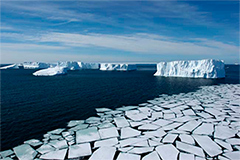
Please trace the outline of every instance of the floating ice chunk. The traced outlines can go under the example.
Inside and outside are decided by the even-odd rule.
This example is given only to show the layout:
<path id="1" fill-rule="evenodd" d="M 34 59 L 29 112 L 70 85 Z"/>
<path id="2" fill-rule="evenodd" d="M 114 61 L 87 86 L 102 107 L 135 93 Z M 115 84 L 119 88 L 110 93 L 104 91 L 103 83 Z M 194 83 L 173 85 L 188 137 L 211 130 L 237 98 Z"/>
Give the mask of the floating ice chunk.
<path id="1" fill-rule="evenodd" d="M 67 149 L 62 149 L 60 150 L 52 151 L 47 153 L 40 156 L 41 159 L 54 160 L 52 159 L 60 160 L 64 160 L 67 152 Z"/>
<path id="2" fill-rule="evenodd" d="M 111 138 L 114 137 L 118 137 L 119 135 L 117 130 L 116 127 L 111 127 L 113 128 L 108 128 L 100 129 L 99 132 L 101 139 Z"/>
<path id="3" fill-rule="evenodd" d="M 8 157 L 4 158 L 0 160 L 14 160 L 12 158 Z"/>
<path id="4" fill-rule="evenodd" d="M 75 127 L 69 129 L 69 131 L 77 131 L 82 129 L 86 129 L 89 125 L 90 124 L 78 124 L 80 125 L 76 125 Z"/>
<path id="5" fill-rule="evenodd" d="M 215 139 L 213 140 L 217 143 L 221 146 L 229 150 L 230 151 L 232 151 L 233 150 L 230 144 L 224 141 L 218 139 Z"/>
<path id="6" fill-rule="evenodd" d="M 147 114 L 142 113 L 139 113 L 135 114 L 126 114 L 127 117 L 134 121 L 140 121 L 144 119 L 147 119 L 148 118 Z"/>
<path id="7" fill-rule="evenodd" d="M 90 160 L 113 160 L 116 150 L 116 148 L 114 147 L 101 147 L 95 151 L 89 159 Z"/>
<path id="8" fill-rule="evenodd" d="M 54 151 L 55 149 L 55 148 L 48 144 L 45 144 L 43 145 L 39 148 L 36 150 L 40 153 L 43 154 L 47 153 L 51 151 Z"/>
<path id="9" fill-rule="evenodd" d="M 240 151 L 232 151 L 234 152 L 229 152 L 222 154 L 232 160 L 239 160 L 240 155 Z"/>
<path id="10" fill-rule="evenodd" d="M 120 147 L 124 147 L 129 146 L 135 144 L 139 142 L 141 142 L 145 140 L 146 140 L 146 138 L 142 138 L 136 137 L 138 138 L 130 138 L 119 141 L 120 145 Z"/>
<path id="11" fill-rule="evenodd" d="M 149 123 L 148 124 L 144 124 L 138 127 L 138 130 L 156 130 L 161 127 L 159 127 L 159 126 Z"/>
<path id="12" fill-rule="evenodd" d="M 234 130 L 230 128 L 227 126 L 215 126 L 215 130 L 214 135 L 215 138 L 224 139 L 222 140 L 229 138 L 236 136 L 234 135 L 239 131 L 235 130 Z"/>
<path id="13" fill-rule="evenodd" d="M 182 126 L 177 129 L 179 130 L 190 131 L 190 132 L 200 125 L 202 123 L 199 121 L 197 121 L 193 120 L 195 121 L 190 121 L 186 123 Z"/>
<path id="14" fill-rule="evenodd" d="M 222 151 L 221 147 L 216 144 L 212 139 L 207 136 L 205 136 L 193 135 L 193 137 L 197 142 L 210 157 L 213 157 L 217 155 L 222 153 Z"/>
<path id="15" fill-rule="evenodd" d="M 178 127 L 182 125 L 184 123 L 175 122 L 173 123 L 162 127 L 162 129 L 166 131 L 167 130 L 171 130 Z"/>
<path id="16" fill-rule="evenodd" d="M 68 158 L 77 158 L 79 157 L 88 156 L 92 154 L 90 143 L 82 143 L 84 144 L 73 145 L 69 147 L 68 156 Z"/>
<path id="17" fill-rule="evenodd" d="M 146 155 L 141 159 L 143 160 L 160 160 L 160 158 L 157 152 L 155 151 L 152 152 Z"/>
<path id="18" fill-rule="evenodd" d="M 135 70 L 137 69 L 136 64 L 130 64 L 114 63 L 101 63 L 100 66 L 100 70 L 105 71 L 128 71 Z"/>
<path id="19" fill-rule="evenodd" d="M 135 147 L 129 151 L 127 152 L 129 153 L 138 154 L 142 154 L 147 153 L 153 151 L 154 148 L 152 147 Z"/>
<path id="20" fill-rule="evenodd" d="M 143 140 L 141 141 L 140 141 L 136 143 L 132 144 L 132 146 L 137 147 L 149 147 L 148 142 L 147 140 Z"/>
<path id="21" fill-rule="evenodd" d="M 153 140 L 149 140 L 151 139 L 148 140 L 149 146 L 151 146 L 151 147 L 160 145 L 162 143 L 157 142 Z"/>
<path id="22" fill-rule="evenodd" d="M 92 124 L 93 123 L 97 123 L 101 121 L 101 118 L 99 117 L 89 117 L 88 120 L 87 118 L 85 122 L 88 123 Z"/>
<path id="23" fill-rule="evenodd" d="M 4 158 L 13 154 L 15 153 L 10 149 L 9 150 L 1 151 L 0 154 L 0 158 L 2 156 Z"/>
<path id="24" fill-rule="evenodd" d="M 127 128 L 122 128 L 121 131 L 121 139 L 123 139 L 137 136 L 141 134 L 141 132 L 130 127 L 125 127 Z"/>
<path id="25" fill-rule="evenodd" d="M 180 153 L 179 160 L 195 160 L 194 155 L 192 154 Z"/>
<path id="26" fill-rule="evenodd" d="M 140 158 L 140 155 L 133 154 L 127 153 L 120 153 L 118 157 L 117 156 L 117 160 L 140 160 L 141 156 Z"/>
<path id="27" fill-rule="evenodd" d="M 132 146 L 130 147 L 119 148 L 117 149 L 121 152 L 126 152 L 134 148 Z"/>
<path id="28" fill-rule="evenodd" d="M 114 118 L 114 121 L 118 128 L 119 127 L 120 128 L 129 126 L 129 124 L 125 117 L 117 117 L 119 118 Z"/>
<path id="29" fill-rule="evenodd" d="M 155 121 L 152 123 L 160 126 L 165 126 L 173 122 L 173 121 L 161 119 L 159 119 Z"/>
<path id="30" fill-rule="evenodd" d="M 191 153 L 197 155 L 201 157 L 205 157 L 205 155 L 202 149 L 203 148 L 200 148 L 196 146 L 184 143 L 177 141 L 176 142 L 176 146 L 179 150 L 184 151 L 188 153 Z"/>
<path id="31" fill-rule="evenodd" d="M 131 127 L 136 127 L 141 125 L 144 124 L 144 123 L 140 121 L 141 122 L 130 121 L 129 124 L 130 122 Z"/>
<path id="32" fill-rule="evenodd" d="M 163 139 L 162 142 L 165 143 L 173 143 L 178 136 L 177 134 L 172 134 L 168 133 Z"/>
<path id="33" fill-rule="evenodd" d="M 14 152 L 19 160 L 32 160 L 37 154 L 37 152 L 31 147 L 29 147 L 31 146 L 27 144 L 23 144 L 19 146 L 13 148 Z"/>
<path id="34" fill-rule="evenodd" d="M 115 110 L 122 111 L 127 111 L 138 108 L 138 106 L 125 106 L 123 107 L 118 108 Z"/>
<path id="35" fill-rule="evenodd" d="M 73 127 L 80 124 L 84 123 L 84 120 L 73 120 L 69 122 L 67 126 L 69 127 Z"/>
<path id="36" fill-rule="evenodd" d="M 28 140 L 23 143 L 26 143 L 34 147 L 41 145 L 43 143 L 39 140 L 35 139 L 30 139 L 32 140 Z"/>
<path id="37" fill-rule="evenodd" d="M 96 141 L 94 143 L 94 148 L 105 146 L 113 146 L 117 144 L 118 144 L 118 139 L 116 138 L 110 138 L 108 139 Z"/>
<path id="38" fill-rule="evenodd" d="M 76 133 L 76 142 L 79 143 L 90 142 L 95 141 L 100 139 L 100 136 L 98 132 L 97 127 L 89 127 L 89 128 L 81 130 L 78 130 Z"/>
<path id="39" fill-rule="evenodd" d="M 195 142 L 193 138 L 192 137 L 192 136 L 185 134 L 180 134 L 179 139 L 180 137 L 181 142 L 185 142 L 186 143 L 195 145 Z"/>
<path id="40" fill-rule="evenodd" d="M 240 139 L 238 138 L 232 138 L 225 140 L 232 145 L 240 145 Z"/>
<path id="41" fill-rule="evenodd" d="M 203 123 L 192 132 L 195 134 L 199 134 L 208 135 L 212 135 L 213 131 L 214 131 L 213 128 L 213 124 L 207 123 Z"/>
<path id="42" fill-rule="evenodd" d="M 56 66 L 58 67 L 44 69 L 37 71 L 32 74 L 35 76 L 52 76 L 66 74 L 67 72 L 67 68 L 61 67 Z"/>
<path id="43" fill-rule="evenodd" d="M 107 108 L 95 108 L 97 112 L 104 112 L 113 111 L 111 109 Z"/>
<path id="44" fill-rule="evenodd" d="M 53 140 L 48 143 L 48 144 L 58 149 L 61 149 L 69 147 L 68 146 L 67 141 L 65 140 Z"/>
<path id="45" fill-rule="evenodd" d="M 179 152 L 172 144 L 163 144 L 165 145 L 161 145 L 157 147 L 156 146 L 156 150 L 160 156 L 163 160 L 177 160 L 177 159 Z"/>
<path id="46" fill-rule="evenodd" d="M 56 135 L 62 134 L 60 133 L 66 129 L 61 128 L 60 129 L 56 129 L 52 131 L 49 131 L 48 134 L 58 134 Z"/>
<path id="47" fill-rule="evenodd" d="M 144 135 L 153 136 L 162 138 L 160 137 L 163 137 L 166 133 L 166 132 L 160 128 L 161 129 L 159 129 L 155 131 L 149 131 L 143 132 Z"/>
<path id="48" fill-rule="evenodd" d="M 98 125 L 98 128 L 102 129 L 103 128 L 108 128 L 115 127 L 112 123 L 108 122 L 104 123 L 100 123 L 102 124 Z"/>
<path id="49" fill-rule="evenodd" d="M 183 110 L 183 114 L 186 115 L 191 115 L 195 116 L 195 114 L 193 110 L 191 109 L 186 109 L 188 110 Z"/>
<path id="50" fill-rule="evenodd" d="M 190 61 L 179 61 L 165 62 L 161 62 L 157 64 L 157 72 L 153 75 L 156 76 L 175 77 L 182 77 L 201 78 L 224 78 L 225 76 L 225 72 L 224 65 L 223 61 L 208 59 L 204 60 Z"/>

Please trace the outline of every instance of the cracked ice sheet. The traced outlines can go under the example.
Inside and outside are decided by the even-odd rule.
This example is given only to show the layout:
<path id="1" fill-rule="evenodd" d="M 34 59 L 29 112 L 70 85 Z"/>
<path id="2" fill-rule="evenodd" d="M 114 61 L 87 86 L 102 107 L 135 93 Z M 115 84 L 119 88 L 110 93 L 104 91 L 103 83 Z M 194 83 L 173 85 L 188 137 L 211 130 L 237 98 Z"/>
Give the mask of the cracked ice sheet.
<path id="1" fill-rule="evenodd" d="M 177 134 L 169 134 L 169 133 L 163 138 L 162 142 L 165 143 L 173 143 L 178 136 Z"/>
<path id="2" fill-rule="evenodd" d="M 125 117 L 117 117 L 119 118 L 114 118 L 114 121 L 118 128 L 119 127 L 120 128 L 129 126 L 129 124 Z"/>
<path id="3" fill-rule="evenodd" d="M 53 140 L 48 143 L 48 144 L 58 149 L 67 148 L 68 146 L 67 141 L 65 140 Z"/>
<path id="4" fill-rule="evenodd" d="M 76 134 L 76 142 L 79 143 L 90 142 L 95 141 L 100 139 L 99 133 L 98 132 L 97 127 L 89 127 L 89 128 L 77 131 Z"/>
<path id="5" fill-rule="evenodd" d="M 104 146 L 106 147 L 101 147 L 94 152 L 89 159 L 90 160 L 113 160 L 116 150 L 116 148 L 114 147 L 108 147 Z"/>
<path id="6" fill-rule="evenodd" d="M 192 154 L 180 153 L 179 160 L 195 160 L 194 155 Z"/>
<path id="7" fill-rule="evenodd" d="M 141 159 L 143 160 L 160 160 L 160 158 L 157 152 L 155 151 L 152 152 L 146 155 Z"/>
<path id="8" fill-rule="evenodd" d="M 48 152 L 56 150 L 55 149 L 55 148 L 48 144 L 45 144 L 43 145 L 39 148 L 37 150 L 39 153 L 44 154 Z"/>
<path id="9" fill-rule="evenodd" d="M 135 147 L 129 151 L 127 152 L 129 153 L 138 154 L 142 154 L 147 153 L 153 151 L 154 147 Z"/>
<path id="10" fill-rule="evenodd" d="M 178 130 L 182 130 L 191 132 L 193 130 L 201 124 L 203 122 L 197 121 L 193 120 L 195 121 L 190 121 L 186 123 L 177 129 Z"/>
<path id="11" fill-rule="evenodd" d="M 210 157 L 214 157 L 215 156 L 222 153 L 222 150 L 220 146 L 215 143 L 212 139 L 207 136 L 205 136 L 193 135 L 193 137 L 201 147 Z"/>
<path id="12" fill-rule="evenodd" d="M 90 143 L 82 143 L 84 144 L 74 145 L 73 145 L 69 147 L 68 158 L 77 158 L 79 157 L 88 156 L 92 154 Z"/>
<path id="13" fill-rule="evenodd" d="M 45 159 L 50 160 L 55 159 L 60 160 L 64 160 L 65 157 L 67 152 L 67 149 L 62 149 L 60 150 L 49 152 L 40 156 L 41 159 Z"/>
<path id="14" fill-rule="evenodd" d="M 19 160 L 32 160 L 37 154 L 37 152 L 31 147 L 29 147 L 31 146 L 27 144 L 23 144 L 19 146 L 13 148 L 14 152 Z"/>
<path id="15" fill-rule="evenodd" d="M 133 154 L 127 153 L 120 153 L 117 158 L 117 160 L 140 160 L 141 156 L 140 158 L 140 155 Z"/>
<path id="16" fill-rule="evenodd" d="M 160 156 L 163 160 L 177 160 L 177 159 L 179 152 L 172 144 L 167 144 L 165 145 L 161 145 L 157 147 L 156 146 L 156 150 Z"/>
<path id="17" fill-rule="evenodd" d="M 139 113 L 135 114 L 126 114 L 127 117 L 134 121 L 140 121 L 144 119 L 147 119 L 148 118 L 147 114 L 142 113 Z"/>
<path id="18" fill-rule="evenodd" d="M 228 138 L 234 137 L 235 135 L 238 131 L 236 130 L 234 130 L 230 128 L 227 126 L 215 126 L 215 130 L 214 135 L 215 138 L 223 139 L 224 140 Z"/>
<path id="19" fill-rule="evenodd" d="M 160 128 L 160 126 L 149 123 L 147 124 L 145 124 L 138 127 L 138 130 L 158 130 L 156 129 Z"/>
<path id="20" fill-rule="evenodd" d="M 15 153 L 13 151 L 9 149 L 10 150 L 1 151 L 0 154 L 0 158 L 2 156 L 4 158 L 13 154 Z"/>
<path id="21" fill-rule="evenodd" d="M 180 150 L 184 151 L 188 153 L 191 153 L 197 155 L 201 157 L 205 157 L 204 153 L 202 149 L 203 148 L 200 148 L 196 146 L 184 143 L 177 141 L 176 142 L 176 147 Z"/>
<path id="22" fill-rule="evenodd" d="M 213 128 L 214 127 L 213 124 L 207 123 L 203 123 L 193 131 L 194 134 L 198 134 L 202 135 L 200 134 L 207 135 L 212 135 L 213 131 L 214 131 Z"/>
<path id="23" fill-rule="evenodd" d="M 127 128 L 122 128 L 121 131 L 121 139 L 123 139 L 137 136 L 141 134 L 141 132 L 130 127 L 125 127 Z"/>
<path id="24" fill-rule="evenodd" d="M 94 142 L 94 148 L 105 146 L 113 146 L 117 144 L 118 144 L 118 139 L 116 138 L 108 138 L 110 139 L 106 139 L 97 141 Z"/>
<path id="25" fill-rule="evenodd" d="M 100 129 L 99 132 L 101 139 L 111 138 L 114 137 L 118 137 L 119 135 L 116 127 L 111 127 L 113 128 L 108 128 Z"/>

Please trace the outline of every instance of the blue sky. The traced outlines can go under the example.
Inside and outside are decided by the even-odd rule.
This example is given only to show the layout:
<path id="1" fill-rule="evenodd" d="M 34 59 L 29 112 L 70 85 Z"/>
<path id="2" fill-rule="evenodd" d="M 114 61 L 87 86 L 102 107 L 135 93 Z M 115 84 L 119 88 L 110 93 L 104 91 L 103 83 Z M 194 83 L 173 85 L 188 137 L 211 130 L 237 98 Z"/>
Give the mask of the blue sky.
<path id="1" fill-rule="evenodd" d="M 214 58 L 223 60 L 227 63 L 239 63 L 239 1 L 177 1 L 173 0 L 167 1 L 96 1 L 45 1 L 47 0 L 39 1 L 35 0 L 27 1 L 20 0 L 16 1 L 8 0 L 1 0 L 1 63 L 11 63 L 29 61 L 38 61 L 51 62 L 71 60 L 76 60 L 86 62 L 155 62 L 177 60 L 190 60 Z"/>

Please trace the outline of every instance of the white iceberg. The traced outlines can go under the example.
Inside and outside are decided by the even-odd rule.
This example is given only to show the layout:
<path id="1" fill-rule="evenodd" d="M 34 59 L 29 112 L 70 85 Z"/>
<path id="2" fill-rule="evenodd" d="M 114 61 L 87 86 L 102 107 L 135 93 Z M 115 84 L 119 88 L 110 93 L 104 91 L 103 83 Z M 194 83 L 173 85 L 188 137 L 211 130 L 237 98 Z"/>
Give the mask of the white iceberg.
<path id="1" fill-rule="evenodd" d="M 129 71 L 136 70 L 137 68 L 136 64 L 131 64 L 115 63 L 101 63 L 100 66 L 100 70 L 105 71 Z"/>
<path id="2" fill-rule="evenodd" d="M 1 69 L 19 69 L 19 66 L 16 64 L 12 64 L 10 65 L 5 66 L 1 67 L 0 68 Z"/>
<path id="3" fill-rule="evenodd" d="M 174 77 L 182 77 L 201 78 L 224 78 L 225 76 L 225 72 L 224 65 L 223 61 L 210 59 L 205 59 L 207 60 L 186 61 L 179 61 L 165 62 L 161 62 L 157 64 L 157 72 L 153 75 L 155 76 Z"/>
<path id="4" fill-rule="evenodd" d="M 35 76 L 52 76 L 66 74 L 67 72 L 67 68 L 63 67 L 60 67 L 56 66 L 56 67 L 44 69 L 37 71 L 32 74 Z"/>
<path id="5" fill-rule="evenodd" d="M 50 63 L 36 62 L 26 62 L 18 64 L 19 69 L 21 67 L 23 67 L 25 69 L 42 69 L 46 68 L 51 67 L 51 64 Z"/>
<path id="6" fill-rule="evenodd" d="M 78 62 L 79 67 L 82 69 L 99 69 L 100 68 L 100 64 L 98 63 L 90 63 Z"/>

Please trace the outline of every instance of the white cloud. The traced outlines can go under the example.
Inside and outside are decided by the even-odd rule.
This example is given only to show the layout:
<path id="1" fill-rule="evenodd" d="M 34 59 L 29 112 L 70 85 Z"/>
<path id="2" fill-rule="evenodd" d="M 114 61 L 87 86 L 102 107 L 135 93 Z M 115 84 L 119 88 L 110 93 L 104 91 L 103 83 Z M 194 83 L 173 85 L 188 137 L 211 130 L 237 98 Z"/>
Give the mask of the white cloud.
<path id="1" fill-rule="evenodd" d="M 61 33 L 51 32 L 53 33 L 44 34 L 34 40 L 41 42 L 55 42 L 59 43 L 64 46 L 81 47 L 81 46 L 88 47 L 100 47 L 113 49 L 144 54 L 157 54 L 162 55 L 166 54 L 166 55 L 170 54 L 181 55 L 215 55 L 234 54 L 238 53 L 238 46 L 227 44 L 220 42 L 211 40 L 203 39 L 196 39 L 197 41 L 190 42 L 186 42 L 186 40 L 174 40 L 173 38 L 169 37 L 162 36 L 150 34 L 144 34 L 122 35 L 94 34 L 83 34 Z"/>

